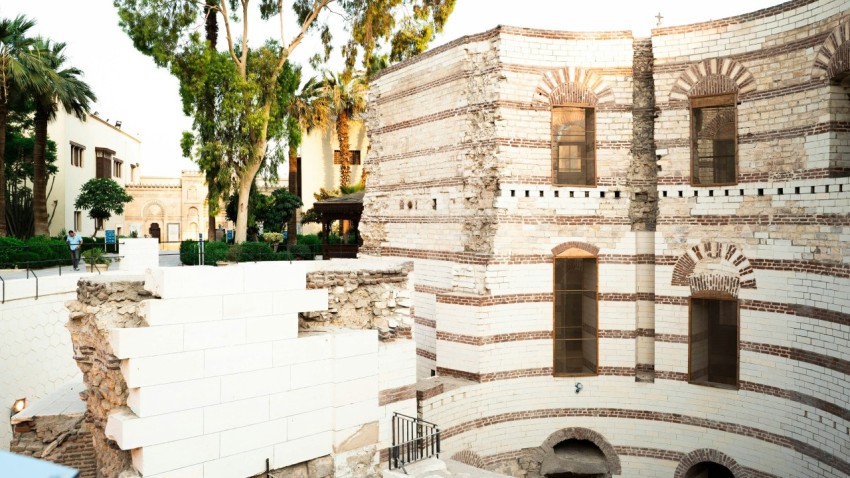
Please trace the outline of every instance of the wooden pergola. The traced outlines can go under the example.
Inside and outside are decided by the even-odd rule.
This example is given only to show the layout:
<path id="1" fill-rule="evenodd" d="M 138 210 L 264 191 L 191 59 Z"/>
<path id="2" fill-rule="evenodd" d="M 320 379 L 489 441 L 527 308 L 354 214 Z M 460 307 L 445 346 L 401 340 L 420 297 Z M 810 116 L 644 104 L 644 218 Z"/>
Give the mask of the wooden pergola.
<path id="1" fill-rule="evenodd" d="M 365 192 L 359 192 L 328 199 L 314 203 L 314 208 L 321 217 L 322 231 L 322 247 L 324 259 L 339 258 L 356 258 L 359 247 L 363 242 L 359 234 L 359 224 L 363 210 L 363 200 Z M 355 237 L 355 244 L 328 244 L 328 238 L 334 221 L 350 221 Z"/>

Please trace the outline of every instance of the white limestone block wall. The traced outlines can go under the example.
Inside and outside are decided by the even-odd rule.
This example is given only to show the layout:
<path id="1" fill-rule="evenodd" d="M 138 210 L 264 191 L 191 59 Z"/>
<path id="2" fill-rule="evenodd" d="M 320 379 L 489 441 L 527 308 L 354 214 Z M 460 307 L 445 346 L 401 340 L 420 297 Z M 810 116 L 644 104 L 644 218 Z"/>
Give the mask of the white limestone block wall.
<path id="1" fill-rule="evenodd" d="M 267 458 L 272 470 L 333 453 L 343 453 L 370 446 L 377 452 L 378 421 L 385 413 L 379 407 L 379 384 L 392 374 L 379 374 L 379 348 L 376 330 L 325 329 L 298 336 L 298 312 L 327 309 L 328 297 L 326 289 L 307 290 L 305 264 L 257 263 L 219 268 L 209 267 L 164 268 L 147 272 L 145 288 L 160 298 L 143 301 L 140 309 L 149 327 L 110 330 L 110 342 L 116 356 L 121 359 L 121 370 L 129 388 L 128 407 L 109 417 L 105 432 L 122 449 L 131 451 L 133 465 L 144 477 L 232 477 L 249 476 L 264 471 Z M 407 365 L 415 373 L 412 359 Z"/>
<path id="2" fill-rule="evenodd" d="M 149 268 L 154 268 L 159 266 L 159 243 L 157 239 L 153 238 L 122 238 L 120 242 L 120 251 L 121 259 L 118 263 L 118 269 L 122 271 L 143 271 Z"/>

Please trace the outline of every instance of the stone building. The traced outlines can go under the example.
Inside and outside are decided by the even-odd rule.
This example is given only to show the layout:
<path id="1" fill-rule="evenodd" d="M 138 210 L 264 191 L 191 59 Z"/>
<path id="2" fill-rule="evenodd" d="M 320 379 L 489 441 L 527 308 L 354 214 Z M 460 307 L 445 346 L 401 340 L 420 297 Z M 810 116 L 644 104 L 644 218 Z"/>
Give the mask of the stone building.
<path id="1" fill-rule="evenodd" d="M 385 70 L 372 82 L 367 125 L 371 147 L 367 160 L 370 176 L 362 225 L 366 253 L 414 259 L 416 274 L 414 305 L 421 417 L 442 427 L 444 456 L 517 476 L 676 476 L 840 477 L 850 475 L 850 241 L 850 3 L 846 0 L 794 0 L 762 11 L 700 24 L 654 29 L 649 38 L 634 38 L 631 32 L 573 33 L 502 26 L 459 39 Z"/>

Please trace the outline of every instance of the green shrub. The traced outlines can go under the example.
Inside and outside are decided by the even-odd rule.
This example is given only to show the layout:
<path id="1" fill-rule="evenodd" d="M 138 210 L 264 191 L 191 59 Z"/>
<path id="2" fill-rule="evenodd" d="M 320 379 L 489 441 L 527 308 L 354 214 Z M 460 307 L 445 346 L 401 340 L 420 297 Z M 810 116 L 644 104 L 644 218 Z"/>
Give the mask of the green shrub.
<path id="1" fill-rule="evenodd" d="M 205 242 L 204 251 L 204 265 L 215 265 L 217 262 L 226 260 L 228 255 L 228 245 L 222 242 Z M 180 259 L 182 264 L 187 265 L 198 265 L 199 256 L 198 251 L 198 242 L 193 240 L 186 240 L 181 242 L 180 249 Z"/>
<path id="2" fill-rule="evenodd" d="M 254 262 L 275 260 L 275 252 L 267 243 L 259 242 L 243 242 L 241 245 L 240 251 L 237 257 L 237 262 Z"/>
<path id="3" fill-rule="evenodd" d="M 70 264 L 70 254 L 65 240 L 46 237 L 35 237 L 25 241 L 7 237 L 0 237 L 0 268 L 22 268 L 26 267 L 37 268 L 44 268 Z"/>

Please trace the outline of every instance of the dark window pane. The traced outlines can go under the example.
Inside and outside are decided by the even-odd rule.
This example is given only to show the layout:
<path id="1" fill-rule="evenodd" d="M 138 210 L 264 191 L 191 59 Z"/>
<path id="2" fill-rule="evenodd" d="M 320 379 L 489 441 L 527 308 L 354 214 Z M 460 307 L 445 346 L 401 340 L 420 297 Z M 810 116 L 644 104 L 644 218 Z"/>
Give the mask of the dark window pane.
<path id="1" fill-rule="evenodd" d="M 554 370 L 556 374 L 596 374 L 597 364 L 597 264 L 595 259 L 555 259 L 554 322 Z"/>
<path id="2" fill-rule="evenodd" d="M 554 169 L 557 184 L 591 185 L 595 183 L 595 127 L 594 112 L 592 108 L 572 107 L 553 107 L 552 112 L 552 136 Z"/>
<path id="3" fill-rule="evenodd" d="M 690 381 L 698 383 L 710 383 L 736 386 L 738 379 L 738 311 L 737 302 L 729 300 L 691 299 L 690 362 Z"/>
<path id="4" fill-rule="evenodd" d="M 736 109 L 734 104 L 728 105 L 697 107 L 692 109 L 693 134 L 692 142 L 693 156 L 692 174 L 694 183 L 702 185 L 732 183 L 736 182 Z"/>

